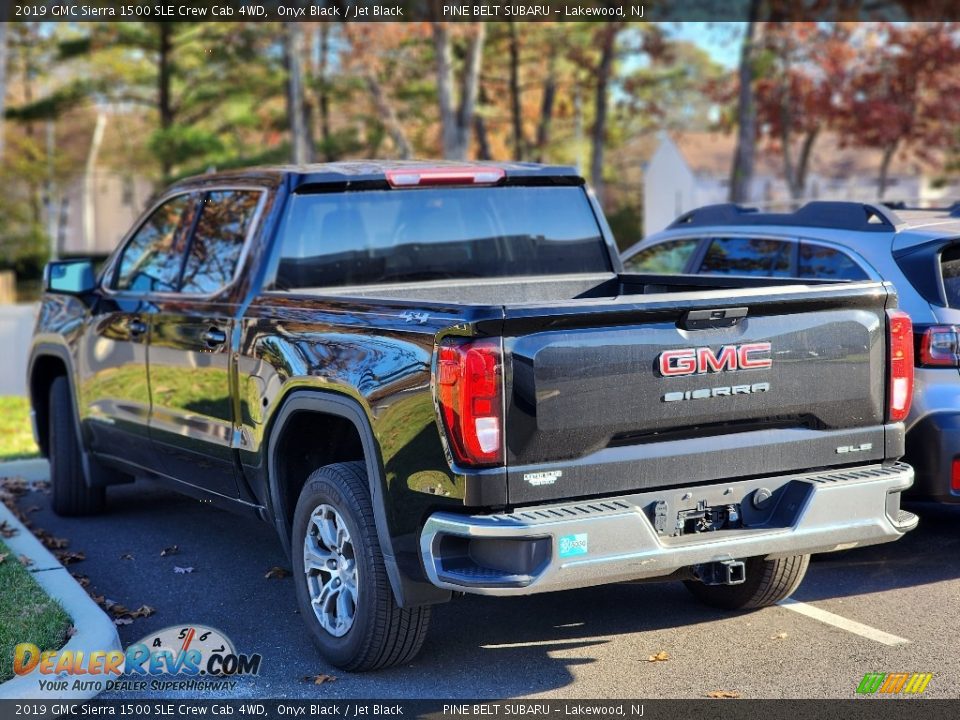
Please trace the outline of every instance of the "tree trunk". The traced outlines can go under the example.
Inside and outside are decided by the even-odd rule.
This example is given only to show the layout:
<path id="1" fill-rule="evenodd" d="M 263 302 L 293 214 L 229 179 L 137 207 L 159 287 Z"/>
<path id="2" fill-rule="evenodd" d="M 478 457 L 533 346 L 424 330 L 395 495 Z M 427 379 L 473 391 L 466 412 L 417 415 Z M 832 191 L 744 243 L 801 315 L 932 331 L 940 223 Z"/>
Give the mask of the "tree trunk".
<path id="1" fill-rule="evenodd" d="M 513 159 L 519 161 L 523 161 L 525 146 L 523 132 L 522 104 L 520 84 L 520 49 L 516 21 L 509 21 L 509 76 L 513 137 Z"/>
<path id="2" fill-rule="evenodd" d="M 437 89 L 441 128 L 442 153 L 444 157 L 448 158 L 452 157 L 456 149 L 457 142 L 457 120 L 454 108 L 453 87 L 453 69 L 452 52 L 448 26 L 441 22 L 433 22 L 432 26 L 436 59 Z"/>
<path id="3" fill-rule="evenodd" d="M 820 129 L 816 128 L 807 132 L 804 138 L 799 156 L 795 173 L 799 194 L 793 197 L 798 198 L 802 197 L 806 189 L 807 180 L 812 152 L 815 143 L 818 137 Z"/>
<path id="4" fill-rule="evenodd" d="M 172 56 L 173 52 L 172 29 L 168 23 L 157 23 L 159 35 L 158 54 L 158 110 L 161 130 L 167 130 L 172 127 L 175 115 L 172 103 L 171 85 L 172 79 Z M 164 157 L 161 162 L 162 176 L 165 182 L 170 176 L 172 169 L 169 159 Z"/>
<path id="5" fill-rule="evenodd" d="M 592 143 L 590 173 L 591 182 L 597 198 L 602 203 L 604 199 L 605 190 L 603 182 L 604 156 L 609 88 L 615 54 L 616 42 L 621 26 L 617 23 L 606 23 L 601 33 L 601 57 L 596 72 L 595 99 L 595 119 L 592 132 Z"/>
<path id="6" fill-rule="evenodd" d="M 889 180 L 889 167 L 897 149 L 897 143 L 894 143 L 884 148 L 879 174 L 878 183 L 878 199 L 881 200 L 884 198 L 887 188 Z"/>
<path id="7" fill-rule="evenodd" d="M 96 205 L 95 201 L 96 187 L 96 169 L 98 156 L 103 140 L 107 123 L 107 114 L 100 110 L 97 115 L 96 122 L 85 164 L 84 177 L 83 204 L 83 234 L 84 246 L 89 255 L 94 252 L 96 233 Z"/>
<path id="8" fill-rule="evenodd" d="M 474 118 L 474 130 L 477 140 L 477 159 L 484 161 L 492 160 L 492 152 L 490 148 L 489 135 L 486 125 L 485 118 L 480 114 L 476 114 Z M 479 100 L 481 105 L 485 105 L 488 101 L 486 93 L 481 84 Z"/>
<path id="9" fill-rule="evenodd" d="M 3 160 L 5 148 L 5 109 L 8 47 L 8 24 L 5 20 L 0 22 L 0 163 Z M 7 11 L 0 11 L 4 13 Z"/>
<path id="10" fill-rule="evenodd" d="M 325 159 L 330 162 L 336 159 L 333 146 L 330 122 L 330 96 L 328 58 L 329 46 L 330 23 L 320 23 L 319 36 L 318 96 L 320 121 L 320 127 Z"/>
<path id="11" fill-rule="evenodd" d="M 469 151 L 479 89 L 480 77 L 486 29 L 486 23 L 479 22 L 474 24 L 474 32 L 469 41 L 466 63 L 461 90 L 461 101 L 458 116 L 458 145 L 456 159 L 466 160 Z"/>
<path id="12" fill-rule="evenodd" d="M 760 0 L 751 0 L 749 10 L 749 21 L 746 26 L 739 64 L 738 131 L 737 141 L 731 174 L 729 199 L 732 203 L 748 202 L 754 167 L 756 136 L 756 112 L 754 104 L 753 89 L 754 70 L 753 65 L 753 45 L 759 8 Z"/>
<path id="13" fill-rule="evenodd" d="M 408 139 L 392 105 L 388 100 L 382 86 L 371 71 L 365 73 L 364 79 L 373 99 L 375 107 L 388 134 L 396 147 L 399 159 L 409 159 L 413 157 L 413 151 Z"/>
<path id="14" fill-rule="evenodd" d="M 290 126 L 291 142 L 291 159 L 294 164 L 304 164 L 312 162 L 313 144 L 304 101 L 303 72 L 303 62 L 304 48 L 302 27 L 296 22 L 286 22 L 285 27 L 286 33 L 284 46 L 287 69 L 287 109 Z"/>
<path id="15" fill-rule="evenodd" d="M 432 25 L 436 59 L 438 101 L 442 131 L 442 151 L 445 158 L 465 161 L 469 150 L 476 105 L 485 36 L 485 23 L 475 23 L 466 54 L 466 63 L 462 78 L 459 106 L 455 108 L 454 73 L 451 42 L 448 24 L 435 21 Z"/>
<path id="16" fill-rule="evenodd" d="M 557 88 L 556 70 L 557 58 L 557 43 L 551 41 L 549 53 L 546 79 L 544 84 L 540 115 L 537 132 L 537 162 L 544 162 L 546 149 L 550 139 L 550 134 Z"/>

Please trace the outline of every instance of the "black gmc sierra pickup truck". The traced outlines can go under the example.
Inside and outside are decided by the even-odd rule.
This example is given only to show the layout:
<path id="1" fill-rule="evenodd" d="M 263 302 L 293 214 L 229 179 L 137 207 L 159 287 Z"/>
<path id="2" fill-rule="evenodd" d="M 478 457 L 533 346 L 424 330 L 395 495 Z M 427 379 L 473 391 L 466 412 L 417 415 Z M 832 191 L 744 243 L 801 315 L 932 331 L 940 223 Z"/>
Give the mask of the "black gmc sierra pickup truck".
<path id="1" fill-rule="evenodd" d="M 50 462 L 54 510 L 65 515 L 100 510 L 109 484 L 145 477 L 271 523 L 292 560 L 298 605 L 317 645 L 330 663 L 358 671 L 409 661 L 422 645 L 433 605 L 462 592 L 506 596 L 637 580 L 681 580 L 705 603 L 736 609 L 763 607 L 790 595 L 804 576 L 810 554 L 896 540 L 918 522 L 899 502 L 913 475 L 900 458 L 913 380 L 913 335 L 890 284 L 874 282 L 796 284 L 795 280 L 624 274 L 604 215 L 580 178 L 570 169 L 532 165 L 356 162 L 214 174 L 179 182 L 158 198 L 98 272 L 86 259 L 51 262 L 28 366 L 37 441 Z"/>

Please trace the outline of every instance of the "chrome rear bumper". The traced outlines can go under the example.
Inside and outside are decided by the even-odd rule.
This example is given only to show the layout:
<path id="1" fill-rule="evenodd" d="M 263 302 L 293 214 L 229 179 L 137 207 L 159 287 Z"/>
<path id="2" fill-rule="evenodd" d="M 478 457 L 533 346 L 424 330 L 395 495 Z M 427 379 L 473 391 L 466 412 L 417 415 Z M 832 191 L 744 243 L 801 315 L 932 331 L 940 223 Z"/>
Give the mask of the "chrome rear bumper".
<path id="1" fill-rule="evenodd" d="M 426 573 L 435 585 L 453 590 L 485 595 L 520 595 L 626 581 L 664 577 L 691 566 L 757 556 L 776 557 L 832 551 L 896 540 L 917 525 L 917 517 L 899 508 L 900 493 L 912 484 L 914 470 L 904 463 L 894 463 L 662 491 L 655 491 L 591 501 L 520 508 L 510 514 L 470 515 L 437 512 L 426 521 L 419 544 Z M 700 508 L 732 507 L 742 527 L 702 532 L 680 532 L 677 514 Z"/>

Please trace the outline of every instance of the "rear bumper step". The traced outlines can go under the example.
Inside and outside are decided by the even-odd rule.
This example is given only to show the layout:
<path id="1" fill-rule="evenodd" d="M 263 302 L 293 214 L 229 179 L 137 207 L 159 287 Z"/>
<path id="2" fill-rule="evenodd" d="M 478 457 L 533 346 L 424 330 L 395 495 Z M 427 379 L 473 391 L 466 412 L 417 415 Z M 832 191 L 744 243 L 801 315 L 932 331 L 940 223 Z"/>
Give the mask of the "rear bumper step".
<path id="1" fill-rule="evenodd" d="M 908 464 L 894 463 L 662 491 L 654 491 L 594 501 L 526 507 L 509 514 L 465 515 L 442 512 L 429 517 L 421 534 L 420 548 L 427 576 L 438 587 L 478 594 L 519 595 L 667 576 L 688 567 L 760 556 L 771 558 L 839 550 L 896 540 L 917 525 L 916 516 L 899 508 L 900 493 L 911 485 L 914 471 Z M 720 506 L 737 509 L 725 516 L 735 518 L 738 526 L 703 532 L 689 532 L 682 519 L 694 508 Z"/>

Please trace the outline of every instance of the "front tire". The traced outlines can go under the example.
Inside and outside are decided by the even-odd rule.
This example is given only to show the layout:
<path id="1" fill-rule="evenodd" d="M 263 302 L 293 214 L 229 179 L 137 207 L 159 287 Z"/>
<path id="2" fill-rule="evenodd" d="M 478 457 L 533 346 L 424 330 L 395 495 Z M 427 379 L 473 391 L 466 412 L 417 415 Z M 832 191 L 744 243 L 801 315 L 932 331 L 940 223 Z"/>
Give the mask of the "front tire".
<path id="1" fill-rule="evenodd" d="M 312 473 L 305 484 L 298 500 L 293 523 L 292 550 L 297 600 L 300 611 L 321 654 L 334 666 L 350 671 L 375 670 L 407 662 L 419 652 L 426 635 L 430 618 L 430 607 L 400 608 L 395 602 L 377 536 L 366 470 L 362 462 L 349 462 L 325 466 Z"/>
<path id="2" fill-rule="evenodd" d="M 84 475 L 81 450 L 75 425 L 73 408 L 68 381 L 65 376 L 57 376 L 51 385 L 49 398 L 48 427 L 50 475 L 52 490 L 52 509 L 59 516 L 80 516 L 98 514 L 103 508 L 105 501 L 105 487 L 89 487 Z"/>
<path id="3" fill-rule="evenodd" d="M 741 585 L 706 585 L 698 581 L 685 581 L 686 587 L 698 600 L 710 606 L 728 610 L 749 610 L 770 606 L 788 597 L 798 588 L 806 573 L 811 555 L 800 555 L 772 560 L 766 560 L 760 557 L 746 559 L 746 579 Z"/>

